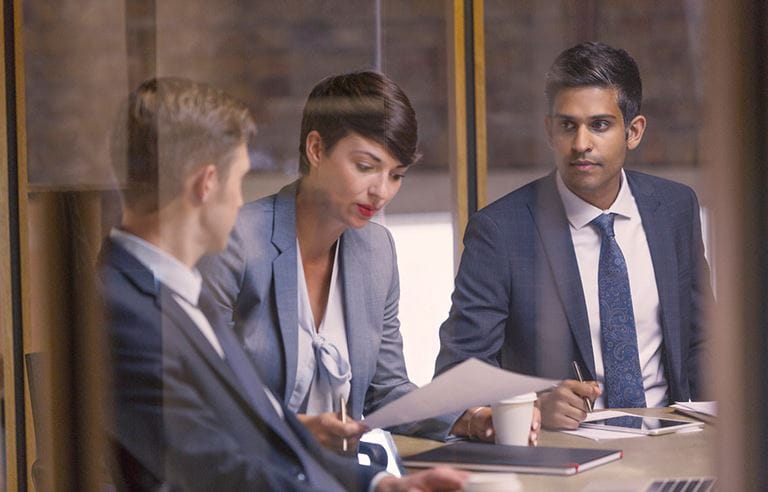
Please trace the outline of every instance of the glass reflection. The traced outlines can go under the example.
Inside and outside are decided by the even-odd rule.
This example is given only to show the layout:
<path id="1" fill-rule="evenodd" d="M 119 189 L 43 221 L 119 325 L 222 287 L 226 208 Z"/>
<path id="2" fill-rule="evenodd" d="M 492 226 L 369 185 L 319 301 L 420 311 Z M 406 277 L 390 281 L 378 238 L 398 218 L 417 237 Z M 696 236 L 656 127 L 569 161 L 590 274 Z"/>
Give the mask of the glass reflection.
<path id="1" fill-rule="evenodd" d="M 70 268 L 88 268 L 95 263 L 102 238 L 121 220 L 121 198 L 127 179 L 124 168 L 111 169 L 108 133 L 125 92 L 153 75 L 185 77 L 214 85 L 246 102 L 258 124 L 258 144 L 247 147 L 253 171 L 245 178 L 244 201 L 250 201 L 275 192 L 298 176 L 299 125 L 303 102 L 312 85 L 327 75 L 372 66 L 393 75 L 410 95 L 419 118 L 421 160 L 396 199 L 378 219 L 390 227 L 400 252 L 401 288 L 411 303 L 401 309 L 407 363 L 422 383 L 431 377 L 432 363 L 423 357 L 424 340 L 437 352 L 436 332 L 439 319 L 424 319 L 423 302 L 447 304 L 452 266 L 451 202 L 448 167 L 445 10 L 443 1 L 356 2 L 328 1 L 225 3 L 212 10 L 209 3 L 141 0 L 116 6 L 88 0 L 75 8 L 65 4 L 48 5 L 38 1 L 24 2 L 24 20 L 29 196 L 29 247 L 35 259 L 28 278 L 35 306 L 27 330 L 28 352 L 46 352 L 58 327 L 67 325 L 70 299 L 59 295 L 50 286 L 68 282 Z M 29 465 L 50 455 L 51 436 L 44 430 L 28 440 Z M 61 266 L 56 237 L 77 236 L 78 265 Z M 423 234 L 428 231 L 446 251 L 424 250 Z M 429 277 L 447 288 L 438 294 L 422 287 Z M 33 412 L 35 421 L 51 422 L 51 408 Z M 42 395 L 50 395 L 51 376 L 45 369 Z M 424 199 L 428 188 L 439 200 Z M 82 212 L 87 220 L 69 220 Z M 426 325 L 434 327 L 430 333 L 421 328 Z"/>

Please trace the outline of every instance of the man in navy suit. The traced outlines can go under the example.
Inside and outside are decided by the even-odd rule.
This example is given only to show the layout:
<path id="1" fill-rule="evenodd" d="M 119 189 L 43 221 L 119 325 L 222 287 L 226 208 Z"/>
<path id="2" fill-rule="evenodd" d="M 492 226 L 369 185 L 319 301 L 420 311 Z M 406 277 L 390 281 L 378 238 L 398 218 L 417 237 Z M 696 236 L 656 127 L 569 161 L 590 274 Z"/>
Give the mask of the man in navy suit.
<path id="1" fill-rule="evenodd" d="M 640 113 L 642 90 L 638 67 L 626 52 L 600 43 L 583 43 L 561 53 L 547 74 L 545 90 L 550 110 L 544 121 L 555 161 L 555 171 L 514 191 L 475 214 L 468 224 L 449 317 L 440 328 L 441 348 L 436 364 L 437 374 L 472 356 L 514 371 L 564 380 L 556 389 L 539 395 L 543 426 L 554 428 L 575 428 L 587 416 L 587 399 L 597 407 L 659 407 L 674 401 L 700 398 L 703 383 L 700 371 L 705 352 L 704 307 L 711 298 L 708 267 L 704 258 L 698 203 L 694 192 L 684 185 L 624 169 L 626 153 L 640 145 L 647 121 Z M 460 419 L 481 439 L 492 434 L 489 409 L 480 407 L 467 410 Z M 576 381 L 572 362 L 579 364 L 586 382 Z"/>
<path id="2" fill-rule="evenodd" d="M 217 319 L 207 319 L 201 308 L 209 301 L 195 265 L 204 254 L 224 248 L 242 202 L 241 183 L 249 168 L 246 142 L 256 129 L 246 107 L 217 89 L 179 79 L 158 79 L 145 82 L 128 99 L 113 146 L 116 167 L 127 172 L 122 224 L 107 238 L 100 258 L 112 361 L 113 420 L 108 427 L 108 437 L 117 453 L 116 475 L 132 490 L 344 490 L 459 489 L 467 475 L 448 468 L 431 470 L 397 480 L 375 467 L 366 467 L 322 449 L 288 409 L 270 392 L 229 328 Z"/>

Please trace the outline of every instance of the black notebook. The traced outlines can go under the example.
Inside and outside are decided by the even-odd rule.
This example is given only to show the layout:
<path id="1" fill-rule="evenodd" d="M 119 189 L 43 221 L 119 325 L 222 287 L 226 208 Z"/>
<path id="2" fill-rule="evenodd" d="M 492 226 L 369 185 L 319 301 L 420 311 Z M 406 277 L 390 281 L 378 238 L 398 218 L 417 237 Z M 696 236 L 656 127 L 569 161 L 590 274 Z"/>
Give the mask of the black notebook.
<path id="1" fill-rule="evenodd" d="M 510 446 L 468 442 L 458 442 L 404 458 L 405 467 L 424 468 L 442 465 L 452 465 L 458 468 L 475 471 L 532 473 L 562 475 L 572 475 L 622 458 L 623 452 L 619 450 L 517 446 Z"/>

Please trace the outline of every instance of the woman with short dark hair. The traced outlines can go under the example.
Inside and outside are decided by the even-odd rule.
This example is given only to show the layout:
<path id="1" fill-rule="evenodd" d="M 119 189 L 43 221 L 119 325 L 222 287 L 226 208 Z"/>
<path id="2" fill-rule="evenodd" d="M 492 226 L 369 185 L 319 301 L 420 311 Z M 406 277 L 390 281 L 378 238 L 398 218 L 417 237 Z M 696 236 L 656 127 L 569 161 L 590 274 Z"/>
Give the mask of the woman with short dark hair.
<path id="1" fill-rule="evenodd" d="M 399 284 L 395 247 L 389 230 L 369 220 L 394 197 L 409 166 L 418 159 L 416 116 L 408 98 L 396 84 L 378 72 L 362 71 L 325 78 L 314 87 L 304 109 L 301 131 L 300 178 L 276 194 L 243 206 L 226 252 L 203 263 L 200 269 L 268 384 L 326 446 L 340 450 L 343 438 L 357 438 L 366 428 L 357 420 L 416 388 L 407 376 L 398 321 Z M 455 415 L 403 427 L 397 431 L 445 438 Z M 337 416 L 344 401 L 353 420 L 344 425 Z"/>

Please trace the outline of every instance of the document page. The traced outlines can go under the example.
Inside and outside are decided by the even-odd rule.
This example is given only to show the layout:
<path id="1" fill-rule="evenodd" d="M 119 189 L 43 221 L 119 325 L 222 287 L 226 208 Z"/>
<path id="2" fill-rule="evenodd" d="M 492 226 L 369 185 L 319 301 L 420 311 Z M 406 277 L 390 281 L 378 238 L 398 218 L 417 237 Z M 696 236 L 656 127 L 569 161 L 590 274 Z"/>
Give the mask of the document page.
<path id="1" fill-rule="evenodd" d="M 489 404 L 526 393 L 545 390 L 557 385 L 561 381 L 522 375 L 496 367 L 473 358 L 465 361 L 442 374 L 426 385 L 396 400 L 388 405 L 365 417 L 364 424 L 371 428 L 384 428 L 464 410 L 470 407 Z"/>
<path id="2" fill-rule="evenodd" d="M 580 427 L 574 430 L 560 430 L 559 432 L 598 441 L 617 439 L 622 439 L 640 437 L 645 437 L 641 434 L 634 434 L 609 430 L 589 428 Z M 583 422 L 589 422 L 611 418 L 626 416 L 634 415 L 626 412 L 611 410 L 604 410 L 589 413 Z"/>
<path id="3" fill-rule="evenodd" d="M 679 410 L 695 412 L 714 417 L 717 417 L 717 403 L 714 401 L 699 401 L 697 402 L 675 402 L 672 407 Z"/>
<path id="4" fill-rule="evenodd" d="M 700 431 L 703 424 L 697 423 L 687 423 L 678 419 L 671 418 L 643 416 L 637 415 L 627 412 L 615 410 L 599 410 L 588 414 L 582 424 L 588 424 L 592 422 L 601 423 L 605 421 L 609 424 L 603 428 L 580 427 L 574 430 L 560 430 L 560 432 L 599 441 L 613 439 L 622 439 L 640 436 L 665 434 L 674 432 L 678 433 Z M 611 422 L 609 420 L 622 417 L 631 417 L 634 419 L 623 423 Z M 629 432 L 621 428 L 636 429 L 637 433 Z"/>

